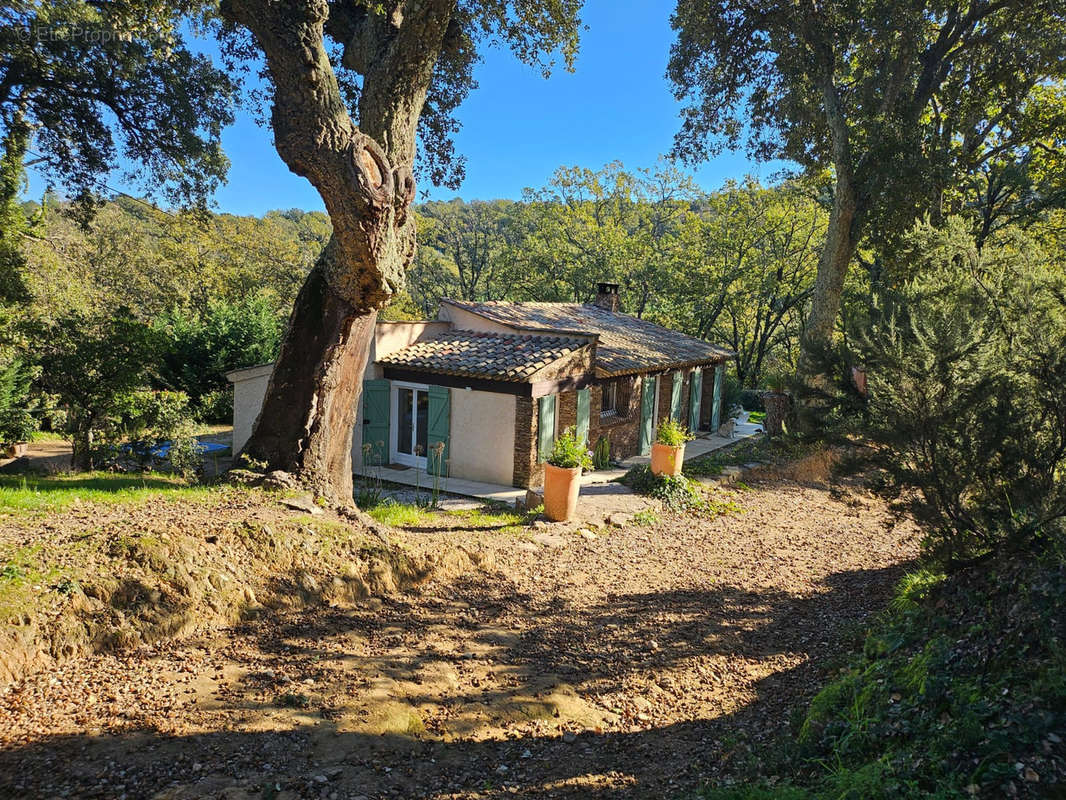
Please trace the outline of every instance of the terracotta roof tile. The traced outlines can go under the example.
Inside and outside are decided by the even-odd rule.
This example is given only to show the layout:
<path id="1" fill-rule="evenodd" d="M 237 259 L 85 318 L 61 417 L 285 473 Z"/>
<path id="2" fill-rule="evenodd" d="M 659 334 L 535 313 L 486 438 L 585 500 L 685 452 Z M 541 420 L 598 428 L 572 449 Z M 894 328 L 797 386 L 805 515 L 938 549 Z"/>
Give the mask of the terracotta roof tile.
<path id="1" fill-rule="evenodd" d="M 435 337 L 415 343 L 378 359 L 381 364 L 408 369 L 478 378 L 523 382 L 549 364 L 592 343 L 588 338 L 550 335 L 509 334 L 460 330 L 451 330 Z"/>
<path id="2" fill-rule="evenodd" d="M 734 354 L 727 349 L 621 312 L 614 312 L 589 304 L 563 303 L 470 302 L 445 299 L 444 302 L 518 330 L 550 330 L 561 334 L 598 334 L 595 369 L 598 376 L 615 375 L 701 364 L 724 359 Z"/>

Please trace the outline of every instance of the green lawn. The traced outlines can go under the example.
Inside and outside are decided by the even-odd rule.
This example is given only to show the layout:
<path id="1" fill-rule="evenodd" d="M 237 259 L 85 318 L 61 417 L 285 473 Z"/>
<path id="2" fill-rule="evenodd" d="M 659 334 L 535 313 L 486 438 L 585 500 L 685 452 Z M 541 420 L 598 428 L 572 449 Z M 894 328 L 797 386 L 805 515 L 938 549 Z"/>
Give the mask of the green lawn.
<path id="1" fill-rule="evenodd" d="M 76 502 L 110 504 L 141 502 L 165 497 L 169 499 L 198 499 L 210 496 L 220 491 L 218 487 L 189 485 L 179 477 L 160 474 L 121 475 L 103 472 L 94 472 L 50 477 L 0 476 L 0 513 L 31 513 L 63 511 Z"/>
<path id="2" fill-rule="evenodd" d="M 537 515 L 537 511 L 525 513 L 507 509 L 484 508 L 453 511 L 436 510 L 412 504 L 403 504 L 387 500 L 364 510 L 372 517 L 380 523 L 400 528 L 421 527 L 446 527 L 448 523 L 472 530 L 483 529 L 519 529 L 529 524 Z"/>

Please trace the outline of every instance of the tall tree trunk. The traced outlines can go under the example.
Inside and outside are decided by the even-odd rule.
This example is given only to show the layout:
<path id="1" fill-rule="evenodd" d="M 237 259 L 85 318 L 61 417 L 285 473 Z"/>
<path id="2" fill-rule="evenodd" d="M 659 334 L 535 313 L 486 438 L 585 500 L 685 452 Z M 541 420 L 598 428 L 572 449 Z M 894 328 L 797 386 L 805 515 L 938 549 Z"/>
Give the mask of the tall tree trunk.
<path id="1" fill-rule="evenodd" d="M 805 333 L 806 350 L 822 347 L 831 342 L 840 308 L 844 283 L 849 265 L 855 254 L 857 244 L 853 232 L 856 210 L 854 188 L 848 179 L 842 180 L 839 174 L 835 186 L 834 200 L 812 294 L 812 306 Z"/>
<path id="2" fill-rule="evenodd" d="M 352 497 L 351 449 L 361 387 L 377 315 L 377 311 L 359 311 L 331 288 L 322 261 L 336 248 L 331 240 L 297 297 L 283 345 L 269 383 L 262 408 L 244 453 L 273 467 L 297 474 L 318 493 L 338 500 Z"/>
<path id="3" fill-rule="evenodd" d="M 455 0 L 422 0 L 389 15 L 312 0 L 223 0 L 222 14 L 251 31 L 264 54 L 274 91 L 271 118 L 277 152 L 293 172 L 308 179 L 323 198 L 334 232 L 298 296 L 266 397 L 245 452 L 272 468 L 290 471 L 319 494 L 341 504 L 352 504 L 351 446 L 364 369 L 372 340 L 377 311 L 401 288 L 415 249 L 414 219 L 408 211 L 416 193 L 413 172 L 416 128 Z M 357 127 L 345 106 L 322 38 L 329 14 L 349 15 L 351 45 L 344 48 L 345 63 L 363 75 Z"/>
<path id="4" fill-rule="evenodd" d="M 848 268 L 857 248 L 857 232 L 859 211 L 848 129 L 832 77 L 831 55 L 827 59 L 829 65 L 822 91 L 828 125 L 831 134 L 835 180 L 833 204 L 812 294 L 812 308 L 803 339 L 798 367 L 800 380 L 808 387 L 816 390 L 825 386 L 826 378 L 819 370 L 820 356 L 831 343 L 841 304 L 844 283 Z"/>

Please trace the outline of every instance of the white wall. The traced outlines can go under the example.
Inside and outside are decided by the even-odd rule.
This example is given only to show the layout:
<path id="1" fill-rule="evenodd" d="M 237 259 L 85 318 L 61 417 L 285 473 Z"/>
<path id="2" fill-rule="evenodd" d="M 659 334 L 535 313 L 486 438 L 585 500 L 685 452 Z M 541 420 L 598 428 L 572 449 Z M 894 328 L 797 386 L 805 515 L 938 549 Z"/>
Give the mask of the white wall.
<path id="1" fill-rule="evenodd" d="M 451 392 L 450 455 L 450 475 L 458 478 L 510 485 L 513 479 L 515 397 L 511 395 L 453 388 Z M 233 451 L 237 454 L 247 441 L 262 407 L 272 369 L 272 364 L 230 372 L 227 377 L 234 385 L 234 418 Z M 449 329 L 449 322 L 398 323 L 378 322 L 365 376 L 366 380 L 382 378 L 382 368 L 374 363 L 377 358 Z M 360 401 L 353 438 L 353 466 L 362 466 L 362 405 Z M 427 382 L 432 384 L 432 375 L 426 375 Z"/>
<path id="2" fill-rule="evenodd" d="M 452 388 L 451 394 L 450 452 L 449 473 L 453 477 L 499 484 L 510 486 L 513 479 L 516 399 L 513 395 Z"/>
<path id="3" fill-rule="evenodd" d="M 522 332 L 514 328 L 486 318 L 445 302 L 441 302 L 438 312 L 439 319 L 449 321 L 455 329 L 483 332 L 490 332 L 514 334 Z"/>
<path id="4" fill-rule="evenodd" d="M 227 377 L 234 385 L 233 436 L 232 453 L 238 454 L 252 434 L 252 429 L 261 409 L 272 370 L 272 364 L 230 372 Z"/>

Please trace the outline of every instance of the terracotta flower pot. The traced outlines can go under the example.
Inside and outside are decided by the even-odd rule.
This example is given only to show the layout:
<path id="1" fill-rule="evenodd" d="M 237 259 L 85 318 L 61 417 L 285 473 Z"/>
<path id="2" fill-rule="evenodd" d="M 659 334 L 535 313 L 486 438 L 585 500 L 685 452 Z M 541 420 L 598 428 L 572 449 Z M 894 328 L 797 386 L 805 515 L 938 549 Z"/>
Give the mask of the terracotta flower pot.
<path id="1" fill-rule="evenodd" d="M 684 458 L 684 445 L 674 447 L 654 442 L 652 446 L 651 459 L 651 472 L 656 475 L 668 475 L 675 476 L 681 474 Z"/>
<path id="2" fill-rule="evenodd" d="M 576 510 L 579 494 L 581 469 L 577 467 L 573 468 L 562 468 L 545 463 L 544 488 L 543 500 L 545 517 L 553 521 L 566 521 L 573 517 Z"/>

